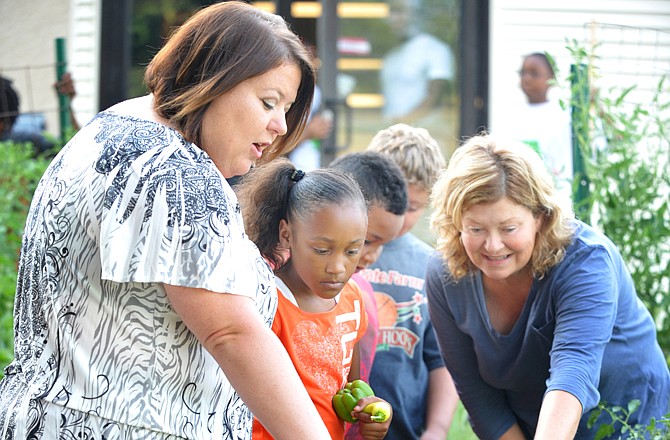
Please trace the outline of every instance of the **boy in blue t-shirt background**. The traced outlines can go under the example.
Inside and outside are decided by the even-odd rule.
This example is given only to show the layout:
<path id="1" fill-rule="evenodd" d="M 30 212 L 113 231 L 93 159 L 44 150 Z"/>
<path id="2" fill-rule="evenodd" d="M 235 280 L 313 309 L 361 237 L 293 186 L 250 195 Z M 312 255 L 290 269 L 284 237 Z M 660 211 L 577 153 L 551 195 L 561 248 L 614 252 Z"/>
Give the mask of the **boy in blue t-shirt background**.
<path id="1" fill-rule="evenodd" d="M 410 232 L 422 216 L 428 205 L 433 185 L 446 164 L 437 142 L 425 129 L 402 124 L 395 124 L 376 133 L 367 149 L 378 152 L 392 159 L 401 169 L 406 179 L 408 192 L 408 206 L 403 225 L 397 237 L 385 245 L 378 259 L 359 273 L 374 287 L 379 323 L 376 351 L 370 377 L 370 383 L 376 394 L 391 403 L 394 413 L 393 421 L 385 439 L 393 440 L 432 439 L 442 440 L 446 438 L 459 398 L 452 380 L 441 357 L 429 314 L 424 286 L 427 260 L 435 249 Z"/>

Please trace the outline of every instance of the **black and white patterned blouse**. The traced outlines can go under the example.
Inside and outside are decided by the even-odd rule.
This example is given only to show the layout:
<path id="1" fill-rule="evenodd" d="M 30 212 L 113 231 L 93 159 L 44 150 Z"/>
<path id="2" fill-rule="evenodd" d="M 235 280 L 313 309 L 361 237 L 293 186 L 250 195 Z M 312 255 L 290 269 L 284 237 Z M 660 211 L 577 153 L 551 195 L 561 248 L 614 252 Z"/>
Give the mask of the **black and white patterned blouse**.
<path id="1" fill-rule="evenodd" d="M 6 376 L 0 384 L 0 439 L 49 438 L 134 438 L 251 439 L 252 414 L 240 399 L 217 364 L 171 308 L 162 283 L 251 296 L 269 327 L 277 304 L 274 276 L 254 245 L 246 236 L 236 196 L 207 154 L 162 124 L 103 111 L 74 137 L 47 169 L 35 194 L 25 227 L 15 306 L 15 361 L 5 369 Z"/>

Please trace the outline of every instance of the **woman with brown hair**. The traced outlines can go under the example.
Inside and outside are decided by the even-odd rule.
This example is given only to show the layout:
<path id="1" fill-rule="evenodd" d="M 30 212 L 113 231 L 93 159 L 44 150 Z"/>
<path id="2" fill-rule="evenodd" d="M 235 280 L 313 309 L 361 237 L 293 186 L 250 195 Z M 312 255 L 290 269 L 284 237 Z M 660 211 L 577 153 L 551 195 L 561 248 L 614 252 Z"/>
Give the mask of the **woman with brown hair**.
<path id="1" fill-rule="evenodd" d="M 201 10 L 176 31 L 146 69 L 145 80 L 152 94 L 118 104 L 98 114 L 65 146 L 47 170 L 34 197 L 24 234 L 15 309 L 15 359 L 6 369 L 0 388 L 0 438 L 128 438 L 251 439 L 252 412 L 277 439 L 329 439 L 328 433 L 279 340 L 269 330 L 278 303 L 272 270 L 246 235 L 237 198 L 225 179 L 246 173 L 254 163 L 273 159 L 290 149 L 298 139 L 306 121 L 314 88 L 314 67 L 307 51 L 281 18 L 239 2 L 221 2 Z"/>

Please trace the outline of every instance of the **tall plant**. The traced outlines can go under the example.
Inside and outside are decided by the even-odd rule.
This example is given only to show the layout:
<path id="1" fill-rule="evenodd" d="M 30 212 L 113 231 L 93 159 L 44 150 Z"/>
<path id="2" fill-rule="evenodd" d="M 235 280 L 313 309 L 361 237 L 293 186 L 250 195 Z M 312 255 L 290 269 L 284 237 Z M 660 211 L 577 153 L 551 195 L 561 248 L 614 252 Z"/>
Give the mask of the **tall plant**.
<path id="1" fill-rule="evenodd" d="M 584 175 L 575 181 L 575 194 L 584 189 L 580 185 L 587 185 L 584 199 L 576 198 L 576 212 L 582 212 L 619 247 L 633 278 L 638 294 L 655 319 L 658 331 L 658 339 L 670 364 L 670 274 L 670 136 L 670 91 L 665 76 L 660 80 L 650 103 L 631 103 L 630 97 L 637 84 L 632 84 L 604 90 L 598 88 L 597 47 L 586 49 L 574 40 L 567 45 L 575 66 L 581 67 L 572 70 L 571 74 L 574 141 L 578 145 L 584 167 Z"/>
<path id="2" fill-rule="evenodd" d="M 34 150 L 32 144 L 20 144 L 9 142 L 0 142 L 0 150 L 2 157 L 0 164 L 0 227 L 0 378 L 4 367 L 13 359 L 13 306 L 17 277 L 17 268 L 23 230 L 30 202 L 37 184 L 39 180 L 49 163 L 49 159 L 44 157 L 34 157 Z"/>

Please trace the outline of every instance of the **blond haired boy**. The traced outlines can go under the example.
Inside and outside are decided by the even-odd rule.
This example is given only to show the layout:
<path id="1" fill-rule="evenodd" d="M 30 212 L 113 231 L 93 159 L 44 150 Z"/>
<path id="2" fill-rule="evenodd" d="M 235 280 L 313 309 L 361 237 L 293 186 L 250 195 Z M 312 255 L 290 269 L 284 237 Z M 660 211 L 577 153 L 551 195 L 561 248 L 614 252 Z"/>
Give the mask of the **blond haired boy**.
<path id="1" fill-rule="evenodd" d="M 409 208 L 405 215 L 405 221 L 399 235 L 399 237 L 410 231 L 420 219 L 428 205 L 432 188 L 439 175 L 446 166 L 446 161 L 437 142 L 426 129 L 414 127 L 400 123 L 391 126 L 378 132 L 373 138 L 368 146 L 367 150 L 379 152 L 391 158 L 401 169 L 408 185 L 409 199 Z"/>
<path id="2" fill-rule="evenodd" d="M 391 403 L 394 410 L 394 419 L 385 438 L 393 440 L 430 439 L 445 439 L 458 401 L 458 395 L 440 354 L 429 315 L 424 287 L 426 263 L 434 249 L 410 232 L 426 210 L 434 183 L 447 164 L 437 142 L 427 130 L 403 124 L 396 124 L 380 131 L 374 136 L 368 148 L 392 159 L 401 169 L 408 185 L 408 207 L 400 233 L 395 239 L 385 245 L 378 260 L 359 273 L 373 285 L 378 309 L 379 330 L 375 356 L 369 381 L 377 395 Z"/>

